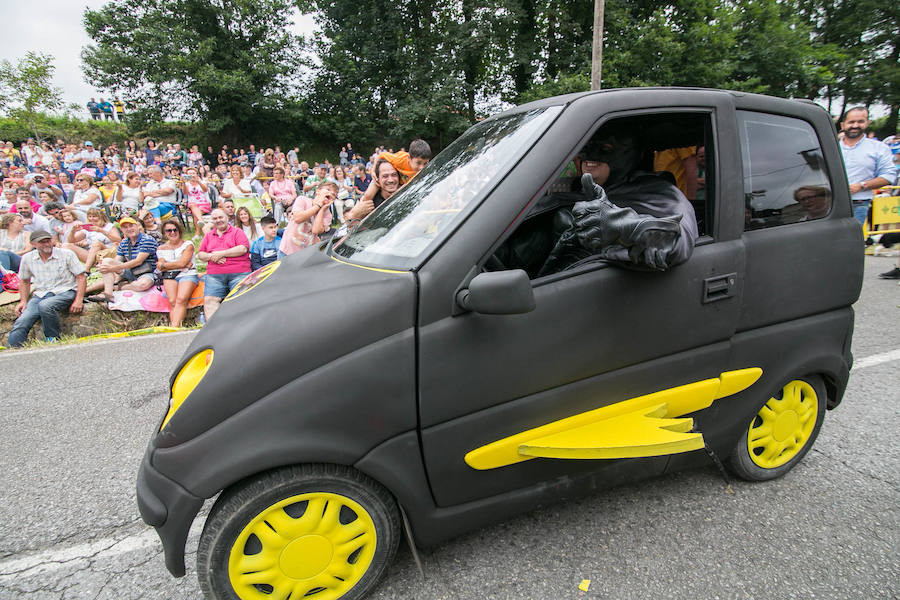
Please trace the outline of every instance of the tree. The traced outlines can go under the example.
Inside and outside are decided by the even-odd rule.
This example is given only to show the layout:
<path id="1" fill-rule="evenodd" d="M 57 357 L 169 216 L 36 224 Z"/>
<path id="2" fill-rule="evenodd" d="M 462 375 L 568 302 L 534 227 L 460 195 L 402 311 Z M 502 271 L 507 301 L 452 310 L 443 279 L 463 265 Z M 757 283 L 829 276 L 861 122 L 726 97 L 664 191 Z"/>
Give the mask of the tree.
<path id="1" fill-rule="evenodd" d="M 0 61 L 0 108 L 11 117 L 25 122 L 36 139 L 40 139 L 39 122 L 39 113 L 58 110 L 63 107 L 62 90 L 58 87 L 51 85 L 55 68 L 50 55 L 29 51 L 14 65 L 8 60 Z"/>
<path id="2" fill-rule="evenodd" d="M 146 123 L 172 118 L 202 119 L 208 130 L 226 139 L 236 140 L 244 131 L 263 136 L 265 132 L 284 132 L 286 112 L 297 112 L 298 95 L 296 87 L 301 40 L 288 29 L 295 7 L 287 0 L 270 0 L 261 3 L 253 0 L 123 0 L 107 4 L 98 10 L 85 10 L 83 21 L 86 32 L 94 41 L 81 52 L 85 77 L 99 87 L 117 94 L 137 106 L 132 114 Z"/>

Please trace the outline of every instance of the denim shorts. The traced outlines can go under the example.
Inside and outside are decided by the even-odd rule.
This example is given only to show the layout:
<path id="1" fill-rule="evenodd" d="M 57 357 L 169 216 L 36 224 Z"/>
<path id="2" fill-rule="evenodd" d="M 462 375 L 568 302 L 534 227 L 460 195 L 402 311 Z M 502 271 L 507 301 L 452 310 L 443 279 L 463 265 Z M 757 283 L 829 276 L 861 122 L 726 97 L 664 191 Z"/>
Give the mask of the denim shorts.
<path id="1" fill-rule="evenodd" d="M 234 287 L 245 277 L 249 275 L 249 271 L 244 273 L 210 274 L 205 274 L 205 282 L 204 297 L 211 297 L 224 298 L 230 291 Z"/>
<path id="2" fill-rule="evenodd" d="M 197 274 L 177 275 L 176 280 L 177 282 L 186 281 L 191 281 L 195 283 L 199 283 L 199 278 Z"/>

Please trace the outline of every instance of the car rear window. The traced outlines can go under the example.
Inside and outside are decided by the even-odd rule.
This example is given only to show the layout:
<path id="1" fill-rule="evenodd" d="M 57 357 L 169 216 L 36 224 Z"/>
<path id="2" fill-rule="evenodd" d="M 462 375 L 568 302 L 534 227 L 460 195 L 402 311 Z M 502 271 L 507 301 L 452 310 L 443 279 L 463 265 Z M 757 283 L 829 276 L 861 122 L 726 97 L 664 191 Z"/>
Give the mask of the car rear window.
<path id="1" fill-rule="evenodd" d="M 832 190 L 821 147 L 811 124 L 797 118 L 747 111 L 738 111 L 743 164 L 745 213 L 745 231 L 819 219 L 824 217 L 830 212 L 832 204 Z"/>

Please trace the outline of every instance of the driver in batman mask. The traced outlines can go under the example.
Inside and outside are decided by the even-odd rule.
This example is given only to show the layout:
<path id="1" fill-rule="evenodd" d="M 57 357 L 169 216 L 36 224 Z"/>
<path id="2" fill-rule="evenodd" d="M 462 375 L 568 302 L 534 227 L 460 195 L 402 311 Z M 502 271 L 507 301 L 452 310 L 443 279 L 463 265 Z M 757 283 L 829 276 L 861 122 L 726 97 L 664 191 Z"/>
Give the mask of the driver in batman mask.
<path id="1" fill-rule="evenodd" d="M 693 206 L 675 185 L 655 174 L 638 170 L 643 151 L 635 135 L 622 129 L 606 128 L 595 135 L 575 159 L 576 170 L 580 178 L 573 183 L 585 196 L 572 207 L 573 223 L 562 235 L 542 271 L 553 272 L 570 267 L 581 259 L 598 257 L 638 269 L 649 270 L 663 270 L 686 261 L 691 255 L 698 233 Z"/>

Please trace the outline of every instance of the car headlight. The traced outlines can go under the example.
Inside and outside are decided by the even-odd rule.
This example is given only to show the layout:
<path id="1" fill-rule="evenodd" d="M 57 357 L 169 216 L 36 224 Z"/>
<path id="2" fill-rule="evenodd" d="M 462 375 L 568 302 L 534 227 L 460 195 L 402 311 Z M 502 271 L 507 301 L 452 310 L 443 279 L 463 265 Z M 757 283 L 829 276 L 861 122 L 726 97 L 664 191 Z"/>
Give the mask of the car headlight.
<path id="1" fill-rule="evenodd" d="M 200 382 L 210 368 L 214 354 L 213 349 L 205 349 L 191 357 L 181 369 L 175 379 L 172 388 L 169 409 L 161 425 L 160 430 L 167 424 L 190 394 Z"/>

